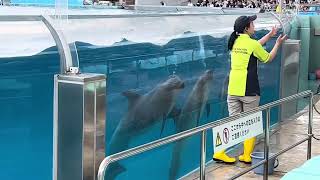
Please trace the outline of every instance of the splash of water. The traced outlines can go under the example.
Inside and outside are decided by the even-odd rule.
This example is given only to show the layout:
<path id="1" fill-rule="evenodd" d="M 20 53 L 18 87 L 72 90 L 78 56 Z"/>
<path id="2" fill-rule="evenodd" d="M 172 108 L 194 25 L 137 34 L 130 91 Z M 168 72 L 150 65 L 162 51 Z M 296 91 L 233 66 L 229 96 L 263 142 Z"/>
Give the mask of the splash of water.
<path id="1" fill-rule="evenodd" d="M 200 47 L 199 54 L 201 59 L 200 60 L 204 67 L 206 68 L 206 64 L 204 60 L 205 58 L 205 54 L 204 45 L 203 41 L 202 36 L 198 36 L 199 38 L 199 43 Z"/>

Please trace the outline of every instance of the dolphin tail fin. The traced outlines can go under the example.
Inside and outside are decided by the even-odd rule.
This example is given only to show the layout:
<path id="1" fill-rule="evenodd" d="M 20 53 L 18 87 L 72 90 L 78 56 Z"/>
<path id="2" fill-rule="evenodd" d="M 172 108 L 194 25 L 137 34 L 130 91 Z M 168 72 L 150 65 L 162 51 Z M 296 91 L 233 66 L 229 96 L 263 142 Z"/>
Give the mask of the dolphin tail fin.
<path id="1" fill-rule="evenodd" d="M 196 112 L 197 114 L 196 113 L 197 118 L 196 116 L 197 123 L 196 121 L 196 127 L 200 126 L 199 125 L 200 120 L 201 116 L 201 111 L 200 110 Z"/>
<path id="2" fill-rule="evenodd" d="M 120 164 L 117 162 L 113 162 L 115 163 L 111 163 L 106 172 L 105 178 L 108 180 L 115 180 L 118 175 L 126 171 L 126 168 L 124 167 Z"/>
<path id="3" fill-rule="evenodd" d="M 108 154 L 114 154 L 128 149 L 132 134 L 131 134 L 129 130 L 125 129 L 123 129 L 120 127 L 118 127 L 112 136 L 111 141 L 109 144 L 109 150 Z"/>
<path id="4" fill-rule="evenodd" d="M 181 167 L 183 156 L 182 150 L 186 148 L 186 145 L 187 139 L 182 139 L 179 141 L 175 142 L 172 154 L 171 164 L 169 170 L 169 180 L 175 180 L 179 177 L 177 177 L 179 169 L 181 169 Z"/>
<path id="5" fill-rule="evenodd" d="M 109 145 L 110 149 L 109 150 L 109 154 L 114 154 L 128 149 L 129 145 L 130 139 L 127 134 L 130 132 L 124 132 L 124 130 L 119 127 L 118 127 L 114 133 L 111 139 L 111 141 Z M 115 180 L 118 175 L 126 171 L 126 168 L 117 162 L 115 162 L 110 164 L 106 172 L 105 179 L 110 180 Z"/>
<path id="6" fill-rule="evenodd" d="M 179 117 L 181 113 L 181 109 L 180 109 L 176 107 L 174 107 L 169 114 L 169 116 L 168 117 L 173 119 L 175 127 L 177 124 L 177 122 Z"/>
<path id="7" fill-rule="evenodd" d="M 172 118 L 175 126 L 176 126 L 177 122 L 178 119 L 180 114 L 181 114 L 181 109 L 176 108 L 178 107 L 173 107 L 173 108 L 167 116 L 164 115 L 163 117 L 161 130 L 160 135 L 161 138 L 165 125 L 165 124 L 168 118 Z"/>
<path id="8" fill-rule="evenodd" d="M 202 114 L 200 109 L 199 112 L 198 110 L 196 116 L 197 124 L 196 122 L 196 127 L 199 126 L 201 115 Z M 205 105 L 207 118 L 209 117 L 211 111 L 210 104 L 209 103 Z"/>
<path id="9" fill-rule="evenodd" d="M 162 124 L 161 128 L 160 137 L 161 138 L 165 125 L 166 121 L 166 117 L 167 119 L 166 115 L 163 115 Z"/>

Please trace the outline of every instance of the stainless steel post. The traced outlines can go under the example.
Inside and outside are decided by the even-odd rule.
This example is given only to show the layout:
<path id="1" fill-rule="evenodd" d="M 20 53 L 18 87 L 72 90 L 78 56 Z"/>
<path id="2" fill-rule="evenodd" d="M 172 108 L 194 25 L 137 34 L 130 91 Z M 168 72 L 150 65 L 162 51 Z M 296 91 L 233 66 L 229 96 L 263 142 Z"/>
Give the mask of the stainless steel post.
<path id="1" fill-rule="evenodd" d="M 200 180 L 205 180 L 205 171 L 206 155 L 206 130 L 203 130 L 201 134 L 201 147 L 200 162 Z"/>
<path id="2" fill-rule="evenodd" d="M 268 179 L 268 172 L 269 156 L 269 136 L 270 120 L 270 109 L 269 107 L 266 111 L 266 120 L 265 133 L 265 137 L 264 154 L 264 158 L 266 161 L 264 165 L 264 175 L 263 179 L 266 180 Z"/>
<path id="3" fill-rule="evenodd" d="M 312 140 L 313 132 L 312 134 L 313 120 L 313 96 L 311 93 L 309 104 L 309 114 L 308 129 L 308 135 L 309 137 L 307 151 L 307 158 L 308 160 L 311 159 L 311 152 Z"/>
<path id="4" fill-rule="evenodd" d="M 95 180 L 99 165 L 105 157 L 105 130 L 106 98 L 106 78 L 104 74 L 77 74 L 63 75 L 55 75 L 54 88 L 54 113 L 53 142 L 53 180 Z"/>

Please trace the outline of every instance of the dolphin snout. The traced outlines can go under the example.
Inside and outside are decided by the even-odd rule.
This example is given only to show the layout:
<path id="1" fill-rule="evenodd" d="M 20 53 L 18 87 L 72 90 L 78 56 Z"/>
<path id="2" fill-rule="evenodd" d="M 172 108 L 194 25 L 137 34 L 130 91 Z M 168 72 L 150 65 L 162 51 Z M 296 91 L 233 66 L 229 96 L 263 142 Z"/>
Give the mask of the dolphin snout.
<path id="1" fill-rule="evenodd" d="M 180 85 L 180 89 L 183 89 L 185 87 L 185 83 L 183 81 Z"/>
<path id="2" fill-rule="evenodd" d="M 209 79 L 213 79 L 213 70 L 207 70 L 205 74 L 206 74 L 208 80 Z"/>
<path id="3" fill-rule="evenodd" d="M 206 73 L 212 75 L 213 75 L 213 70 L 211 69 L 209 70 L 207 70 Z"/>

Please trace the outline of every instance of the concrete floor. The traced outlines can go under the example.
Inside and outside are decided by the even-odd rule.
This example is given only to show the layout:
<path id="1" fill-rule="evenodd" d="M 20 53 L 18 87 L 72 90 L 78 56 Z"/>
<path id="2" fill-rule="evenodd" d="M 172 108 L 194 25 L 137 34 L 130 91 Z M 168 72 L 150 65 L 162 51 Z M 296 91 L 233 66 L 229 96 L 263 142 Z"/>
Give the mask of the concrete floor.
<path id="1" fill-rule="evenodd" d="M 307 108 L 302 111 L 297 116 L 287 120 L 280 125 L 272 134 L 270 138 L 270 148 L 271 153 L 275 153 L 293 144 L 306 137 L 308 121 L 308 110 Z M 279 161 L 279 166 L 275 170 L 273 174 L 269 176 L 269 179 L 274 180 L 282 179 L 281 178 L 284 174 L 293 169 L 302 165 L 306 161 L 307 141 L 281 155 L 278 157 Z M 239 162 L 234 165 L 225 165 L 212 162 L 206 168 L 206 180 L 219 180 L 228 179 L 232 177 L 232 176 L 250 166 Z M 320 135 L 320 115 L 314 111 L 313 128 L 313 132 L 318 138 Z M 312 142 L 312 156 L 320 155 L 320 142 L 313 139 Z M 248 180 L 253 179 L 263 179 L 261 175 L 256 175 L 252 170 L 246 174 L 239 178 L 240 179 Z M 199 170 L 181 179 L 183 180 L 199 180 Z M 255 146 L 255 151 L 263 151 L 263 139 Z M 230 154 L 234 156 L 241 155 L 242 147 L 231 152 Z M 316 103 L 316 107 L 320 110 L 320 102 Z"/>

